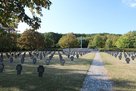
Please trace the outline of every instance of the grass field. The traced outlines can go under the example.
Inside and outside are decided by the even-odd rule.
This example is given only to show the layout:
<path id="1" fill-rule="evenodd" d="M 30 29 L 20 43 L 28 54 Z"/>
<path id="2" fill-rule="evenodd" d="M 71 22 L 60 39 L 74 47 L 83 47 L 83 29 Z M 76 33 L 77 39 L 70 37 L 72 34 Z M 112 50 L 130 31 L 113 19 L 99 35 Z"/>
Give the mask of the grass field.
<path id="1" fill-rule="evenodd" d="M 135 60 L 130 62 L 130 64 L 125 64 L 127 63 L 123 60 L 125 59 L 119 60 L 119 59 L 114 57 L 110 55 L 105 53 L 101 53 L 101 56 L 105 64 L 106 69 L 108 70 L 108 74 L 110 77 L 110 78 L 113 83 L 113 91 L 136 91 L 136 58 Z"/>
<path id="2" fill-rule="evenodd" d="M 61 66 L 59 60 L 58 55 L 55 55 L 52 60 L 50 65 L 45 65 L 44 61 L 46 58 L 42 60 L 38 60 L 38 63 L 34 65 L 30 59 L 28 58 L 26 58 L 26 60 L 24 64 L 23 63 L 23 68 L 22 75 L 18 76 L 16 74 L 15 66 L 20 62 L 16 62 L 20 59 L 16 59 L 16 61 L 12 64 L 10 64 L 7 60 L 7 59 L 4 61 L 5 65 L 5 69 L 3 73 L 0 73 L 0 91 L 80 91 L 80 89 L 82 86 L 83 81 L 86 75 L 86 73 L 90 65 L 90 61 L 94 58 L 94 53 L 90 53 L 83 56 L 78 59 L 73 60 L 75 61 L 71 61 L 65 56 L 62 57 L 66 60 L 66 62 L 64 66 Z M 44 64 L 45 70 L 43 78 L 39 78 L 37 72 L 37 68 L 39 64 Z"/>

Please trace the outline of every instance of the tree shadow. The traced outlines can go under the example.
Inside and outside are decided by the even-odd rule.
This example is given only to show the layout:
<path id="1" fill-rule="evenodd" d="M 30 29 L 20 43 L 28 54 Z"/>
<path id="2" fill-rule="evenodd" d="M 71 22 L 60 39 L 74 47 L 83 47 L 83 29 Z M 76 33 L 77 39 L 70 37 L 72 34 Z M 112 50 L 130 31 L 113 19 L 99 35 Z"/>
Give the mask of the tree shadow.
<path id="1" fill-rule="evenodd" d="M 26 71 L 23 71 L 21 75 L 17 76 L 16 74 L 16 70 L 10 72 L 6 70 L 10 70 L 10 67 L 7 67 L 3 73 L 0 73 L 0 88 L 4 89 L 4 91 L 12 91 L 16 90 L 13 88 L 19 89 L 16 91 L 79 91 L 82 86 L 82 83 L 86 75 L 87 74 L 75 72 L 78 71 L 87 71 L 85 70 L 77 70 L 69 69 L 53 68 L 53 67 L 48 65 L 44 65 L 45 69 L 45 70 L 44 74 L 42 78 L 38 77 L 38 74 L 36 70 L 36 67 L 38 67 L 38 63 L 37 65 L 31 66 L 26 66 L 24 65 L 22 66 L 27 68 L 22 68 Z"/>
<path id="2" fill-rule="evenodd" d="M 130 88 L 131 90 L 132 91 L 136 91 L 136 82 L 135 81 L 131 81 L 122 79 L 112 79 L 110 80 L 114 83 L 113 84 L 115 91 L 129 91 Z"/>

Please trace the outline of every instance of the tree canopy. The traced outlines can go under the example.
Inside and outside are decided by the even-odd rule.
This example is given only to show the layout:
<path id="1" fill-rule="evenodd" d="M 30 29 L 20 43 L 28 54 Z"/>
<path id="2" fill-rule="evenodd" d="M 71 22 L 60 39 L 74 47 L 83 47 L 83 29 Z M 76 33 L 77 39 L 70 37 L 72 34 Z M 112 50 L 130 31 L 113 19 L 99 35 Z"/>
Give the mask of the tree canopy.
<path id="1" fill-rule="evenodd" d="M 79 45 L 79 44 L 78 40 L 74 34 L 70 33 L 68 33 L 68 34 L 61 37 L 59 41 L 59 44 L 61 48 L 72 48 L 80 46 Z"/>
<path id="2" fill-rule="evenodd" d="M 136 31 L 130 31 L 132 32 L 127 32 L 129 33 L 125 34 L 118 39 L 116 43 L 116 46 L 119 48 L 136 48 Z"/>
<path id="3" fill-rule="evenodd" d="M 44 43 L 45 45 L 44 41 L 44 37 L 42 36 L 43 35 L 35 31 L 31 30 L 27 30 L 22 33 L 20 38 L 18 38 L 17 44 L 18 42 L 18 47 L 20 47 L 22 49 L 31 50 L 40 49 L 44 48 Z"/>
<path id="4" fill-rule="evenodd" d="M 60 38 L 62 37 L 62 34 L 60 34 L 52 32 L 47 32 L 49 33 L 44 33 L 44 36 L 46 44 L 45 46 L 46 48 L 49 47 L 56 47 Z"/>
<path id="5" fill-rule="evenodd" d="M 9 28 L 13 28 L 13 29 L 17 27 L 19 22 L 21 21 L 26 23 L 34 29 L 38 29 L 40 26 L 41 20 L 37 15 L 43 16 L 42 15 L 42 8 L 49 9 L 50 5 L 51 5 L 51 1 L 49 0 L 0 0 L 0 25 L 3 27 Z M 30 17 L 26 14 L 25 9 L 26 7 L 30 9 L 31 12 L 33 17 Z"/>

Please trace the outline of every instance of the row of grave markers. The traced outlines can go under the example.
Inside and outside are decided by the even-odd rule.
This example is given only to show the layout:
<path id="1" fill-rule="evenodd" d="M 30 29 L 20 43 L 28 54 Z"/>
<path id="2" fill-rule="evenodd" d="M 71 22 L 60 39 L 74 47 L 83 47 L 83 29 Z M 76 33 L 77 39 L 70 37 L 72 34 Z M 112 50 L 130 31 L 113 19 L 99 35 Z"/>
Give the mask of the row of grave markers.
<path id="1" fill-rule="evenodd" d="M 16 52 L 4 53 L 0 53 L 1 54 L 0 57 L 0 72 L 3 72 L 4 68 L 4 63 L 7 58 L 10 64 L 14 63 L 14 59 L 18 59 L 16 58 L 20 59 L 20 63 L 16 65 L 17 76 L 19 74 L 21 74 L 22 66 L 21 63 L 22 65 L 25 61 L 25 57 L 29 57 L 32 61 L 33 64 L 36 64 L 37 62 L 37 58 L 39 58 L 41 60 L 45 58 L 47 55 L 48 57 L 45 61 L 46 65 L 49 65 L 55 53 L 58 54 L 60 62 L 60 63 L 63 67 L 65 63 L 65 61 L 62 55 L 64 55 L 68 57 L 68 59 L 69 57 L 71 61 L 74 61 L 74 58 L 79 58 L 79 54 L 81 56 L 92 51 L 85 50 L 87 51 L 84 50 L 83 52 L 83 50 L 81 51 L 77 50 L 79 51 L 72 51 L 70 52 L 66 50 L 62 50 L 64 51 L 37 51 L 21 52 Z M 39 76 L 41 76 L 41 73 L 39 73 Z M 44 65 L 39 65 L 40 67 Z M 36 69 L 39 71 L 39 68 Z M 17 70 L 17 69 L 21 69 L 21 70 Z M 44 67 L 43 68 L 44 70 Z"/>
<path id="2" fill-rule="evenodd" d="M 115 57 L 115 58 L 119 58 L 117 59 L 122 60 L 123 56 L 124 56 L 126 63 L 129 64 L 131 60 L 135 60 L 136 58 L 136 52 L 122 52 L 110 51 L 105 52 Z"/>

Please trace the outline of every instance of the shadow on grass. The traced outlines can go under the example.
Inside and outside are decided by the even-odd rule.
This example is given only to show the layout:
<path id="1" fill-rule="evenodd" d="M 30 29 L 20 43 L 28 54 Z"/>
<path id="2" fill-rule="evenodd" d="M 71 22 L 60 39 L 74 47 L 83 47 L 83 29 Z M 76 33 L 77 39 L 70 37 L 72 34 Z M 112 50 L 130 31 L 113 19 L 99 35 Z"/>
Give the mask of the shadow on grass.
<path id="1" fill-rule="evenodd" d="M 18 76 L 16 75 L 15 68 L 15 63 L 12 65 L 7 64 L 8 66 L 4 68 L 6 68 L 4 73 L 0 73 L 0 90 L 5 91 L 79 91 L 82 86 L 83 81 L 86 75 L 86 73 L 88 69 L 69 69 L 68 66 L 73 65 L 74 68 L 74 65 L 79 65 L 78 67 L 80 67 L 80 65 L 86 65 L 90 65 L 90 61 L 93 59 L 85 59 L 81 58 L 83 59 L 77 59 L 74 61 L 67 60 L 65 65 L 63 66 L 61 66 L 61 65 L 57 68 L 53 66 L 52 65 L 52 64 L 55 65 L 60 63 L 57 61 L 53 62 L 52 61 L 50 65 L 45 65 L 43 64 L 45 68 L 45 70 L 43 78 L 39 78 L 36 69 L 40 63 L 35 64 L 26 64 L 28 63 L 23 64 L 23 70 L 22 75 Z M 12 70 L 13 71 L 8 71 L 8 70 Z M 54 59 L 52 60 L 56 60 L 58 59 Z M 64 66 L 66 65 L 67 67 Z M 62 68 L 64 67 L 65 69 Z"/>
<path id="2" fill-rule="evenodd" d="M 12 89 L 12 87 L 14 87 L 19 89 L 19 91 L 79 91 L 80 88 L 81 88 L 84 76 L 84 78 L 85 74 L 81 74 L 81 73 L 70 73 L 70 71 L 67 72 L 67 70 L 62 70 L 62 69 L 55 69 L 55 71 L 52 73 L 49 74 L 49 73 L 47 73 L 45 72 L 43 78 L 40 78 L 38 77 L 38 74 L 35 73 L 35 74 L 23 74 L 19 76 L 16 76 L 16 74 L 4 74 L 4 73 L 3 74 L 0 74 L 2 76 L 0 77 L 0 87 L 2 87 L 2 88 L 8 88 L 8 90 L 5 89 L 3 89 L 3 91 L 14 91 L 14 89 Z M 56 73 L 58 71 L 58 72 L 63 72 L 59 74 L 59 73 L 58 74 Z M 52 69 L 50 68 L 50 70 L 54 70 L 54 69 Z M 11 89 L 9 90 L 10 87 Z M 47 68 L 46 70 L 48 70 Z M 65 71 L 65 73 L 63 73 Z M 67 73 L 67 74 L 66 73 Z"/>
<path id="3" fill-rule="evenodd" d="M 115 91 L 136 91 L 136 82 L 135 81 L 131 81 L 119 79 L 111 79 L 113 83 Z"/>

